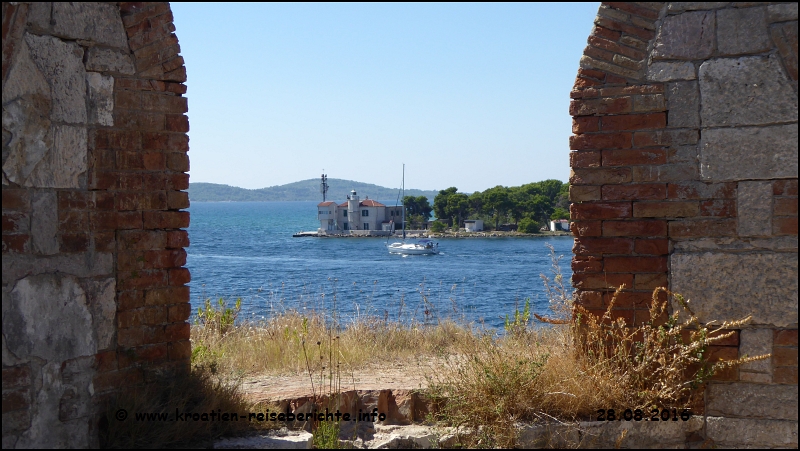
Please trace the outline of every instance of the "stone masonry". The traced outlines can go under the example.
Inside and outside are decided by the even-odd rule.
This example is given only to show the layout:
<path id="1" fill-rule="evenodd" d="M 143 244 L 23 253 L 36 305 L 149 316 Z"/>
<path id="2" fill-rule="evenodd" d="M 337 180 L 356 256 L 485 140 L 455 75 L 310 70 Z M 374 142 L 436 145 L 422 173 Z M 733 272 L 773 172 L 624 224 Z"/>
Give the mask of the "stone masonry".
<path id="1" fill-rule="evenodd" d="M 718 374 L 707 387 L 704 408 L 706 416 L 702 437 L 719 446 L 797 446 L 798 376 L 798 62 L 798 3 L 630 3 L 602 2 L 572 90 L 573 135 L 570 141 L 572 231 L 576 236 L 572 279 L 580 303 L 594 313 L 605 311 L 615 287 L 626 285 L 613 313 L 636 325 L 646 321 L 653 289 L 662 285 L 686 296 L 702 322 L 753 317 L 733 338 L 712 348 L 712 359 L 772 353 L 772 358 Z"/>
<path id="2" fill-rule="evenodd" d="M 97 413 L 106 398 L 121 387 L 146 382 L 161 372 L 186 370 L 190 359 L 188 271 L 185 266 L 189 213 L 181 210 L 188 207 L 188 127 L 185 70 L 168 3 L 3 3 L 2 8 L 2 281 L 3 447 L 86 447 L 98 445 Z"/>

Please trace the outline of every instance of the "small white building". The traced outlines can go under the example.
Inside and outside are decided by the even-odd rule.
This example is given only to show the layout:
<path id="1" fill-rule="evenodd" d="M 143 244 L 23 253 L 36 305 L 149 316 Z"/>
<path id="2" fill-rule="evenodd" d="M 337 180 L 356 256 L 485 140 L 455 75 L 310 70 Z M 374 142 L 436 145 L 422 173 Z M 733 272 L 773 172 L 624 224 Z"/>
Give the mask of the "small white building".
<path id="1" fill-rule="evenodd" d="M 464 220 L 464 226 L 467 232 L 476 232 L 484 230 L 484 224 L 483 220 Z"/>
<path id="2" fill-rule="evenodd" d="M 565 219 L 559 220 L 550 220 L 550 231 L 570 231 L 570 225 L 569 220 Z"/>
<path id="3" fill-rule="evenodd" d="M 320 223 L 320 231 L 327 232 L 368 231 L 387 231 L 392 232 L 396 229 L 402 228 L 402 206 L 394 207 L 389 207 L 379 202 L 367 198 L 362 201 L 354 189 L 347 197 L 347 201 L 338 205 L 334 202 L 323 202 L 318 205 L 318 219 Z"/>

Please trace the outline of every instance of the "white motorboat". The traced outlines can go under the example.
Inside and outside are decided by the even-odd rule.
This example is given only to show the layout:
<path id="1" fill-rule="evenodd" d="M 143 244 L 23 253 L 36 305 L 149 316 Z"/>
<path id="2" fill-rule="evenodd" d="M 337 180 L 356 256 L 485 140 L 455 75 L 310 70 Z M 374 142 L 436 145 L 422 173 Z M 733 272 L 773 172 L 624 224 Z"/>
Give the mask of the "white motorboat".
<path id="1" fill-rule="evenodd" d="M 438 243 L 437 243 L 429 239 L 419 239 L 412 242 L 406 242 L 405 223 L 405 206 L 402 207 L 402 233 L 403 241 L 390 244 L 386 244 L 390 254 L 413 255 L 426 255 L 439 254 Z M 401 199 L 404 199 L 404 164 L 403 166 L 403 181 L 401 189 Z"/>
<path id="2" fill-rule="evenodd" d="M 416 255 L 438 254 L 438 243 L 435 242 L 429 239 L 420 239 L 413 242 L 397 242 L 393 243 L 388 246 L 389 252 L 393 254 Z"/>

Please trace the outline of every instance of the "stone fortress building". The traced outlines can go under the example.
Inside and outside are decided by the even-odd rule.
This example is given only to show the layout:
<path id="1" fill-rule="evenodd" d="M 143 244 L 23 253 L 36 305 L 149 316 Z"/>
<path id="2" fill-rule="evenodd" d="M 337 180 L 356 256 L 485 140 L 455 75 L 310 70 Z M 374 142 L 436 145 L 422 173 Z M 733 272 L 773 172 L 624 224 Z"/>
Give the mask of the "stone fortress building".
<path id="1" fill-rule="evenodd" d="M 347 201 L 341 204 L 330 201 L 323 202 L 318 204 L 318 218 L 320 222 L 320 233 L 341 233 L 351 231 L 378 231 L 391 233 L 402 227 L 402 206 L 390 207 L 367 197 L 362 201 L 354 189 L 347 197 Z"/>
<path id="2" fill-rule="evenodd" d="M 733 338 L 711 350 L 717 358 L 770 353 L 773 357 L 719 375 L 707 388 L 701 420 L 694 430 L 653 430 L 653 446 L 683 446 L 698 439 L 710 446 L 797 447 L 797 251 L 798 134 L 797 121 L 797 3 L 607 3 L 601 4 L 572 91 L 573 134 L 570 144 L 574 284 L 578 301 L 590 310 L 602 311 L 616 285 L 627 287 L 615 313 L 635 323 L 643 320 L 653 288 L 664 285 L 687 296 L 703 322 L 754 316 Z M 2 3 L 3 195 L 2 260 L 3 448 L 98 446 L 98 412 L 106 399 L 125 387 L 152 382 L 158 375 L 187 369 L 190 361 L 188 273 L 184 248 L 188 246 L 188 120 L 184 64 L 168 3 L 13 3 Z"/>

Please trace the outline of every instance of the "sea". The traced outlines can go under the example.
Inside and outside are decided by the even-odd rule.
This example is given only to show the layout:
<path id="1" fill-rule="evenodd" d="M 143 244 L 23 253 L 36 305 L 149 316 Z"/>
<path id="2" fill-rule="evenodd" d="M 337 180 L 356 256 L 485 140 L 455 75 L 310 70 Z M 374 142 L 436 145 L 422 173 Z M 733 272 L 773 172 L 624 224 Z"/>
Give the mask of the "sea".
<path id="1" fill-rule="evenodd" d="M 329 317 L 333 311 L 342 323 L 369 318 L 424 324 L 451 319 L 502 331 L 506 315 L 512 318 L 516 309 L 522 311 L 526 300 L 530 300 L 532 311 L 543 315 L 552 314 L 541 275 L 554 279 L 549 243 L 560 258 L 560 271 L 567 287 L 571 276 L 570 262 L 573 238 L 569 236 L 438 238 L 440 254 L 412 256 L 388 254 L 386 238 L 293 238 L 293 234 L 300 231 L 315 231 L 318 227 L 316 202 L 296 202 L 191 202 L 187 265 L 193 278 L 189 284 L 194 315 L 207 298 L 216 304 L 221 297 L 229 306 L 241 299 L 240 321 L 259 321 L 287 311 L 297 311 L 303 314 L 323 313 Z"/>

